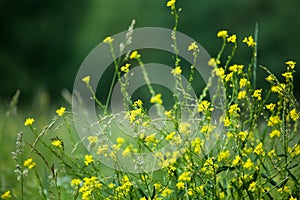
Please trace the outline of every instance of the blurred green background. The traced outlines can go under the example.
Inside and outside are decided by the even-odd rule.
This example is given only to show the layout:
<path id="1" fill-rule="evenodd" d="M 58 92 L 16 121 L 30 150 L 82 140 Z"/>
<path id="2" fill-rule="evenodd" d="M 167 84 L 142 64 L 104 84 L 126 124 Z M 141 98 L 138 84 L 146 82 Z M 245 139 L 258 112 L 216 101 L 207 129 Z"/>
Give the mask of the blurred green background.
<path id="1" fill-rule="evenodd" d="M 27 108 L 34 108 L 41 100 L 45 104 L 54 104 L 62 100 L 61 91 L 65 88 L 71 91 L 77 71 L 83 60 L 92 49 L 108 35 L 113 35 L 122 31 L 126 30 L 132 19 L 137 19 L 136 27 L 150 26 L 172 28 L 173 24 L 173 19 L 166 5 L 166 1 L 158 0 L 91 0 L 87 1 L 81 0 L 75 1 L 67 0 L 63 1 L 53 0 L 49 1 L 21 0 L 17 2 L 4 0 L 0 2 L 0 44 L 0 100 L 6 105 L 17 89 L 21 90 L 20 105 Z M 255 23 L 259 23 L 259 30 L 258 63 L 268 67 L 279 76 L 285 69 L 285 61 L 291 59 L 300 64 L 299 48 L 300 40 L 300 19 L 298 15 L 300 11 L 300 5 L 298 0 L 226 0 L 179 0 L 178 5 L 183 9 L 178 30 L 190 36 L 199 42 L 214 57 L 217 53 L 221 43 L 220 39 L 216 38 L 216 32 L 221 29 L 228 29 L 230 33 L 236 33 L 241 41 L 244 37 L 254 33 Z M 299 66 L 297 70 L 295 93 L 299 97 L 300 92 L 299 83 Z M 239 55 L 244 61 L 249 62 L 250 54 L 246 51 Z M 266 73 L 260 70 L 258 80 L 262 80 Z"/>

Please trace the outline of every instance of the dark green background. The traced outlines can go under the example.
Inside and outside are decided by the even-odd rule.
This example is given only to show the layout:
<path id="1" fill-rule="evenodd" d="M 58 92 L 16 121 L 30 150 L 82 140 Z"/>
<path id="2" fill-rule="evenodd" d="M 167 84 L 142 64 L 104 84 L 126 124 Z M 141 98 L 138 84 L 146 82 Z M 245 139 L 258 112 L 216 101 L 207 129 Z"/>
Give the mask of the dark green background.
<path id="1" fill-rule="evenodd" d="M 21 89 L 21 105 L 26 106 L 34 104 L 37 100 L 42 98 L 48 103 L 56 103 L 62 100 L 61 91 L 65 88 L 71 90 L 76 73 L 83 60 L 92 49 L 108 35 L 113 35 L 122 31 L 126 30 L 132 19 L 137 19 L 136 27 L 150 26 L 172 28 L 173 24 L 173 19 L 170 13 L 170 9 L 165 6 L 166 1 L 158 0 L 80 0 L 76 1 L 66 0 L 24 0 L 14 1 L 2 0 L 0 4 L 0 85 L 0 100 L 7 102 L 17 89 Z M 296 0 L 204 0 L 178 0 L 178 5 L 183 9 L 181 16 L 178 30 L 190 36 L 199 42 L 213 57 L 217 54 L 222 41 L 216 37 L 216 32 L 221 29 L 227 29 L 231 33 L 236 33 L 239 39 L 254 33 L 255 23 L 259 23 L 258 63 L 267 67 L 279 76 L 286 68 L 284 62 L 291 59 L 300 64 L 299 48 L 300 40 L 300 3 Z M 236 62 L 243 61 L 246 65 L 250 60 L 250 54 L 245 45 L 241 45 L 240 52 Z M 297 68 L 295 92 L 299 99 L 300 90 L 299 85 L 299 65 Z M 262 80 L 267 74 L 259 69 L 258 88 L 263 86 Z"/>

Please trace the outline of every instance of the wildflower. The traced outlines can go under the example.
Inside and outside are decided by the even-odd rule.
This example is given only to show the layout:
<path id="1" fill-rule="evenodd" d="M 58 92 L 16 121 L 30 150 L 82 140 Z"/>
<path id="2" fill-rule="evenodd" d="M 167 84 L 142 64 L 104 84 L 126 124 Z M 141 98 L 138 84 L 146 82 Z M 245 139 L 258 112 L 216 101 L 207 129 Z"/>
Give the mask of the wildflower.
<path id="1" fill-rule="evenodd" d="M 292 69 L 294 69 L 296 64 L 296 62 L 292 61 L 288 61 L 284 64 L 286 64 Z"/>
<path id="2" fill-rule="evenodd" d="M 219 199 L 224 199 L 225 197 L 225 193 L 223 192 L 221 192 L 219 196 L 221 198 Z"/>
<path id="3" fill-rule="evenodd" d="M 279 187 L 278 192 L 282 194 L 282 193 L 286 192 L 284 193 L 289 193 L 290 191 L 289 187 L 287 186 L 282 187 L 284 188 L 280 188 Z"/>
<path id="4" fill-rule="evenodd" d="M 294 110 L 291 110 L 289 114 L 290 114 L 291 119 L 295 121 L 299 118 L 299 114 L 297 113 L 296 109 L 292 109 Z"/>
<path id="5" fill-rule="evenodd" d="M 161 98 L 162 95 L 160 94 L 158 94 L 153 97 L 151 97 L 150 102 L 151 103 L 162 104 L 163 102 Z"/>
<path id="6" fill-rule="evenodd" d="M 279 94 L 282 94 L 286 87 L 286 85 L 282 83 L 281 84 L 274 86 L 271 87 L 271 91 Z"/>
<path id="7" fill-rule="evenodd" d="M 216 66 L 218 65 L 216 64 L 220 64 L 220 61 L 215 59 L 216 58 L 210 58 L 209 62 L 208 60 L 208 65 L 213 67 Z"/>
<path id="8" fill-rule="evenodd" d="M 274 126 L 280 123 L 281 123 L 281 121 L 279 117 L 280 116 L 271 116 L 268 121 L 268 126 Z"/>
<path id="9" fill-rule="evenodd" d="M 176 68 L 171 70 L 171 74 L 175 75 L 173 76 L 180 75 L 182 72 L 182 70 L 180 66 L 176 67 Z"/>
<path id="10" fill-rule="evenodd" d="M 127 64 L 129 63 L 125 64 L 125 65 L 121 67 L 121 71 L 125 73 L 127 73 L 129 70 L 129 68 L 131 64 Z"/>
<path id="11" fill-rule="evenodd" d="M 252 182 L 249 186 L 248 191 L 254 192 L 256 189 L 256 182 Z"/>
<path id="12" fill-rule="evenodd" d="M 230 72 L 230 73 L 226 75 L 225 80 L 226 82 L 231 81 L 232 81 L 233 77 L 233 72 Z"/>
<path id="13" fill-rule="evenodd" d="M 189 196 L 193 196 L 194 194 L 193 190 L 190 188 L 189 188 L 187 193 Z"/>
<path id="14" fill-rule="evenodd" d="M 183 190 L 185 185 L 184 186 L 184 182 L 181 182 L 181 181 L 177 183 L 176 186 L 179 190 Z"/>
<path id="15" fill-rule="evenodd" d="M 56 110 L 56 113 L 59 115 L 57 116 L 62 116 L 65 112 L 66 108 L 64 107 L 60 107 L 60 108 Z"/>
<path id="16" fill-rule="evenodd" d="M 241 159 L 241 158 L 238 154 L 233 161 L 232 164 L 234 166 L 236 166 L 240 163 Z"/>
<path id="17" fill-rule="evenodd" d="M 217 160 L 220 162 L 220 161 L 225 160 L 230 156 L 230 154 L 229 150 L 225 150 L 227 151 L 221 151 L 218 156 Z"/>
<path id="18" fill-rule="evenodd" d="M 122 155 L 124 157 L 128 156 L 132 149 L 132 146 L 128 145 L 130 146 L 128 146 L 123 150 Z"/>
<path id="19" fill-rule="evenodd" d="M 85 165 L 89 165 L 90 163 L 94 162 L 93 157 L 92 155 L 85 155 L 85 162 L 84 160 Z"/>
<path id="20" fill-rule="evenodd" d="M 167 142 L 168 140 L 172 140 L 174 136 L 176 133 L 174 132 L 169 133 L 166 137 Z"/>
<path id="21" fill-rule="evenodd" d="M 164 114 L 166 117 L 171 118 L 172 116 L 172 110 L 168 110 L 170 111 L 165 111 Z"/>
<path id="22" fill-rule="evenodd" d="M 268 82 L 273 82 L 275 79 L 273 74 L 269 75 L 269 76 L 265 78 Z"/>
<path id="23" fill-rule="evenodd" d="M 12 198 L 12 197 L 9 190 L 7 191 L 1 195 L 1 199 L 8 199 Z"/>
<path id="24" fill-rule="evenodd" d="M 154 134 L 149 135 L 145 138 L 145 142 L 149 142 L 148 143 L 152 142 L 156 142 L 156 138 L 155 137 L 156 133 L 152 133 Z"/>
<path id="25" fill-rule="evenodd" d="M 62 140 L 58 139 L 56 140 L 54 140 L 51 144 L 57 147 L 62 148 L 62 144 L 63 144 Z"/>
<path id="26" fill-rule="evenodd" d="M 261 100 L 261 95 L 262 89 L 256 89 L 253 94 L 252 97 L 257 98 L 259 100 Z"/>
<path id="27" fill-rule="evenodd" d="M 277 105 L 273 103 L 269 103 L 271 104 L 266 105 L 266 108 L 272 112 L 273 112 L 276 106 Z"/>
<path id="28" fill-rule="evenodd" d="M 166 197 L 167 197 L 173 193 L 173 191 L 167 187 L 163 189 L 161 193 L 161 196 Z"/>
<path id="29" fill-rule="evenodd" d="M 296 200 L 298 199 L 292 196 L 288 199 L 291 200 Z"/>
<path id="30" fill-rule="evenodd" d="M 231 121 L 230 121 L 229 117 L 226 116 L 224 120 L 224 126 L 227 127 L 231 125 Z"/>
<path id="31" fill-rule="evenodd" d="M 253 38 L 252 36 L 247 36 L 249 37 L 245 37 L 243 41 L 245 43 L 250 47 L 254 47 L 256 44 L 256 43 Z"/>
<path id="32" fill-rule="evenodd" d="M 245 67 L 243 65 L 239 65 L 235 64 L 229 67 L 229 71 L 231 71 L 239 74 L 242 73 L 242 69 Z"/>
<path id="33" fill-rule="evenodd" d="M 249 157 L 245 163 L 244 163 L 243 167 L 247 169 L 250 169 L 254 167 L 254 163 L 252 162 L 250 158 Z"/>
<path id="34" fill-rule="evenodd" d="M 119 136 L 116 140 L 117 143 L 119 144 L 123 144 L 125 142 L 124 138 L 120 137 Z"/>
<path id="35" fill-rule="evenodd" d="M 176 0 L 172 0 L 168 1 L 166 5 L 167 7 L 171 7 L 173 9 L 175 6 Z"/>
<path id="36" fill-rule="evenodd" d="M 92 144 L 90 145 L 97 143 L 98 139 L 98 137 L 96 136 L 91 136 L 87 137 L 87 138 L 89 142 L 89 144 Z"/>
<path id="37" fill-rule="evenodd" d="M 276 137 L 280 137 L 280 131 L 276 129 L 274 130 L 270 133 L 270 137 L 272 138 L 278 136 Z"/>
<path id="38" fill-rule="evenodd" d="M 255 147 L 254 152 L 255 153 L 258 155 L 260 155 L 264 156 L 265 155 L 265 151 L 264 151 L 262 142 L 261 142 Z"/>
<path id="39" fill-rule="evenodd" d="M 245 87 L 248 82 L 249 81 L 245 78 L 241 78 L 239 82 L 239 84 L 240 88 L 241 88 Z"/>
<path id="40" fill-rule="evenodd" d="M 247 91 L 241 91 L 238 93 L 238 97 L 236 97 L 240 100 L 245 98 L 247 93 L 245 92 Z"/>
<path id="41" fill-rule="evenodd" d="M 88 85 L 90 81 L 90 76 L 86 76 L 82 78 L 82 81 L 86 84 Z"/>
<path id="42" fill-rule="evenodd" d="M 221 30 L 217 33 L 217 37 L 227 38 L 228 36 L 228 31 L 226 30 Z"/>
<path id="43" fill-rule="evenodd" d="M 24 123 L 25 126 L 31 126 L 34 122 L 35 121 L 34 118 L 27 118 Z"/>
<path id="44" fill-rule="evenodd" d="M 225 76 L 225 72 L 223 68 L 221 66 L 220 68 L 216 68 L 215 71 L 216 75 L 221 78 L 223 79 Z"/>
<path id="45" fill-rule="evenodd" d="M 27 169 L 31 169 L 36 165 L 35 161 L 34 163 L 32 158 L 30 158 L 24 161 L 24 166 L 27 167 L 29 168 Z"/>
<path id="46" fill-rule="evenodd" d="M 291 154 L 291 157 L 294 157 L 300 154 L 300 145 L 299 144 L 295 144 L 294 147 L 289 149 L 289 153 Z"/>
<path id="47" fill-rule="evenodd" d="M 133 106 L 138 107 L 142 107 L 143 103 L 142 100 L 139 99 L 133 103 Z"/>
<path id="48" fill-rule="evenodd" d="M 244 131 L 242 131 L 238 133 L 238 137 L 243 141 L 245 141 L 246 137 L 247 137 L 248 133 Z"/>
<path id="49" fill-rule="evenodd" d="M 188 47 L 188 51 L 195 51 L 199 48 L 197 44 L 195 43 L 197 42 L 192 42 Z"/>
<path id="50" fill-rule="evenodd" d="M 106 37 L 103 41 L 105 43 L 112 43 L 114 39 L 111 37 L 110 36 Z"/>
<path id="51" fill-rule="evenodd" d="M 239 109 L 238 104 L 235 104 L 231 105 L 228 112 L 229 112 L 229 114 L 235 113 L 240 111 L 240 107 Z"/>
<path id="52" fill-rule="evenodd" d="M 112 189 L 113 187 L 114 189 L 115 185 L 114 183 L 110 183 L 108 186 L 108 188 Z"/>
<path id="53" fill-rule="evenodd" d="M 281 76 L 285 77 L 287 83 L 290 79 L 291 81 L 293 78 L 292 72 L 286 72 L 281 74 L 283 75 Z"/>
<path id="54" fill-rule="evenodd" d="M 233 35 L 227 38 L 227 42 L 236 43 L 237 36 L 234 34 Z"/>
<path id="55" fill-rule="evenodd" d="M 141 57 L 140 53 L 139 55 L 137 51 L 133 51 L 130 56 L 130 59 L 139 59 Z"/>
<path id="56" fill-rule="evenodd" d="M 198 105 L 198 112 L 203 112 L 208 111 L 209 105 L 210 107 L 210 102 L 206 101 L 208 100 L 205 100 L 201 101 Z"/>
<path id="57" fill-rule="evenodd" d="M 190 181 L 191 179 L 191 172 L 184 172 L 179 176 L 178 181 Z"/>
<path id="58" fill-rule="evenodd" d="M 71 186 L 75 187 L 80 185 L 82 181 L 79 179 L 72 179 L 71 182 Z"/>

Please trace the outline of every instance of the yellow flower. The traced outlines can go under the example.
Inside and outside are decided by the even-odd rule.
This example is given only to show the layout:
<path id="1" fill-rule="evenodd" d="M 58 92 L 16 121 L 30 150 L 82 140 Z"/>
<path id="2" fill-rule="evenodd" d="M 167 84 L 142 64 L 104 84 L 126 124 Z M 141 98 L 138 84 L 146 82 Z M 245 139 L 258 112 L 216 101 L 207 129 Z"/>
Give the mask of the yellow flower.
<path id="1" fill-rule="evenodd" d="M 195 43 L 197 42 L 192 42 L 188 47 L 188 51 L 195 51 L 199 48 L 197 44 Z"/>
<path id="2" fill-rule="evenodd" d="M 90 81 L 90 76 L 86 76 L 82 78 L 82 81 L 88 85 Z"/>
<path id="3" fill-rule="evenodd" d="M 123 144 L 125 142 L 124 138 L 120 137 L 119 136 L 116 140 L 117 143 L 119 144 Z"/>
<path id="4" fill-rule="evenodd" d="M 281 76 L 285 77 L 286 81 L 287 83 L 288 81 L 293 79 L 293 75 L 292 72 L 286 72 L 281 74 L 283 75 Z"/>
<path id="5" fill-rule="evenodd" d="M 242 131 L 238 133 L 238 137 L 243 141 L 245 141 L 246 137 L 247 137 L 248 133 L 244 131 Z"/>
<path id="6" fill-rule="evenodd" d="M 218 156 L 217 160 L 220 162 L 220 161 L 225 160 L 230 156 L 230 154 L 229 150 L 225 150 L 227 151 L 221 151 Z"/>
<path id="7" fill-rule="evenodd" d="M 296 64 L 296 62 L 292 61 L 288 61 L 284 64 L 286 64 L 292 69 L 294 69 Z"/>
<path id="8" fill-rule="evenodd" d="M 248 191 L 254 192 L 256 189 L 256 182 L 252 182 L 249 186 Z"/>
<path id="9" fill-rule="evenodd" d="M 237 36 L 234 34 L 233 35 L 228 38 L 227 37 L 227 42 L 236 43 Z"/>
<path id="10" fill-rule="evenodd" d="M 256 43 L 253 38 L 252 36 L 247 36 L 249 37 L 245 37 L 243 41 L 245 43 L 250 47 L 254 47 L 256 44 Z"/>
<path id="11" fill-rule="evenodd" d="M 259 100 L 261 100 L 261 95 L 262 89 L 256 89 L 253 94 L 252 97 L 257 98 Z"/>
<path id="12" fill-rule="evenodd" d="M 228 31 L 226 30 L 221 30 L 217 33 L 217 37 L 227 38 L 228 36 Z"/>
<path id="13" fill-rule="evenodd" d="M 220 68 L 216 68 L 215 71 L 216 75 L 221 78 L 224 79 L 225 75 L 225 72 L 223 68 L 221 66 Z"/>
<path id="14" fill-rule="evenodd" d="M 271 104 L 266 105 L 266 108 L 272 112 L 273 112 L 276 106 L 277 105 L 273 103 L 269 103 Z"/>
<path id="15" fill-rule="evenodd" d="M 173 9 L 175 6 L 176 0 L 172 0 L 168 1 L 166 5 L 167 7 L 171 7 Z"/>
<path id="16" fill-rule="evenodd" d="M 203 112 L 208 111 L 209 105 L 210 107 L 210 102 L 206 101 L 208 100 L 205 100 L 201 101 L 198 105 L 198 112 Z"/>
<path id="17" fill-rule="evenodd" d="M 183 190 L 185 186 L 184 183 L 185 182 L 178 182 L 176 185 L 176 186 L 179 190 Z"/>
<path id="18" fill-rule="evenodd" d="M 225 80 L 226 82 L 231 81 L 232 81 L 233 77 L 233 72 L 230 72 L 230 73 L 226 75 Z"/>
<path id="19" fill-rule="evenodd" d="M 143 103 L 142 100 L 139 99 L 133 103 L 133 106 L 138 107 L 142 107 Z"/>
<path id="20" fill-rule="evenodd" d="M 62 116 L 65 112 L 66 108 L 64 107 L 60 107 L 60 108 L 56 110 L 56 113 L 59 115 L 57 116 Z"/>
<path id="21" fill-rule="evenodd" d="M 91 136 L 87 137 L 87 138 L 89 142 L 89 144 L 93 144 L 97 143 L 98 139 L 98 137 L 96 136 Z"/>
<path id="22" fill-rule="evenodd" d="M 57 147 L 60 147 L 61 148 L 63 143 L 62 142 L 61 140 L 57 139 L 58 140 L 54 140 L 51 144 Z"/>
<path id="23" fill-rule="evenodd" d="M 92 155 L 85 155 L 85 162 L 84 160 L 85 165 L 89 165 L 90 163 L 94 162 L 93 157 Z"/>
<path id="24" fill-rule="evenodd" d="M 220 61 L 215 59 L 216 58 L 210 58 L 209 62 L 208 60 L 208 65 L 212 67 L 217 66 L 217 64 L 220 64 Z"/>
<path id="25" fill-rule="evenodd" d="M 268 121 L 268 126 L 273 126 L 278 124 L 282 122 L 281 121 L 279 117 L 280 116 L 271 116 Z"/>
<path id="26" fill-rule="evenodd" d="M 106 37 L 103 41 L 105 43 L 111 43 L 115 40 L 111 37 L 110 36 Z"/>
<path id="27" fill-rule="evenodd" d="M 161 98 L 162 95 L 160 94 L 158 94 L 153 97 L 151 97 L 150 102 L 151 103 L 153 103 L 162 104 L 163 102 Z"/>
<path id="28" fill-rule="evenodd" d="M 231 123 L 230 119 L 226 116 L 224 120 L 224 126 L 227 127 L 231 125 Z"/>
<path id="29" fill-rule="evenodd" d="M 298 199 L 292 196 L 288 199 L 291 200 L 296 200 Z"/>
<path id="30" fill-rule="evenodd" d="M 175 75 L 173 76 L 180 75 L 182 72 L 182 70 L 180 66 L 176 67 L 176 68 L 171 70 L 171 74 Z"/>
<path id="31" fill-rule="evenodd" d="M 297 113 L 296 109 L 292 109 L 294 110 L 291 110 L 289 114 L 290 114 L 291 119 L 295 121 L 299 118 L 299 114 Z"/>
<path id="32" fill-rule="evenodd" d="M 145 142 L 150 142 L 148 143 L 152 142 L 155 142 L 156 140 L 155 135 L 157 134 L 155 133 L 154 133 L 150 135 L 145 138 Z"/>
<path id="33" fill-rule="evenodd" d="M 191 179 L 191 172 L 184 172 L 179 176 L 178 181 L 190 181 Z"/>
<path id="34" fill-rule="evenodd" d="M 281 83 L 281 84 L 274 86 L 271 87 L 271 91 L 282 95 L 284 90 L 285 90 L 286 86 L 285 84 Z"/>
<path id="35" fill-rule="evenodd" d="M 34 163 L 32 158 L 30 158 L 24 161 L 24 166 L 27 167 L 29 168 L 27 169 L 31 169 L 36 165 L 35 161 Z"/>
<path id="36" fill-rule="evenodd" d="M 232 166 L 236 166 L 240 163 L 241 159 L 241 158 L 238 154 L 233 161 L 232 164 Z"/>
<path id="37" fill-rule="evenodd" d="M 264 156 L 265 155 L 265 151 L 264 151 L 262 142 L 261 142 L 255 147 L 254 152 L 255 153 L 258 155 L 260 155 Z"/>
<path id="38" fill-rule="evenodd" d="M 235 64 L 229 67 L 229 71 L 230 71 L 240 74 L 242 73 L 242 69 L 245 67 L 243 65 L 239 65 Z"/>
<path id="39" fill-rule="evenodd" d="M 275 79 L 273 74 L 269 75 L 269 76 L 265 78 L 268 82 L 273 82 Z"/>
<path id="40" fill-rule="evenodd" d="M 275 156 L 276 154 L 274 149 L 272 149 L 272 150 L 268 152 L 268 156 L 271 157 Z"/>
<path id="41" fill-rule="evenodd" d="M 130 56 L 130 59 L 139 59 L 141 57 L 140 53 L 139 55 L 137 51 L 133 51 Z"/>
<path id="42" fill-rule="evenodd" d="M 34 122 L 35 121 L 34 118 L 27 118 L 24 123 L 25 126 L 31 126 Z"/>
<path id="43" fill-rule="evenodd" d="M 247 85 L 248 81 L 246 78 L 241 78 L 239 82 L 239 84 L 240 88 L 245 87 Z"/>
<path id="44" fill-rule="evenodd" d="M 75 187 L 80 185 L 82 181 L 79 179 L 73 179 L 71 182 L 71 186 Z"/>
<path id="45" fill-rule="evenodd" d="M 11 193 L 10 195 L 10 191 L 7 191 L 1 195 L 1 199 L 8 199 L 12 198 Z"/>
<path id="46" fill-rule="evenodd" d="M 252 162 L 250 158 L 249 157 L 245 163 L 244 163 L 243 167 L 247 169 L 250 169 L 254 167 L 254 163 Z"/>
<path id="47" fill-rule="evenodd" d="M 172 116 L 172 110 L 168 110 L 170 111 L 165 111 L 164 114 L 166 117 L 171 118 Z"/>
<path id="48" fill-rule="evenodd" d="M 189 127 L 190 129 L 191 124 L 183 122 L 179 124 L 179 132 L 180 132 L 184 134 L 188 134 L 190 132 Z"/>
<path id="49" fill-rule="evenodd" d="M 235 113 L 240 111 L 240 107 L 239 109 L 238 104 L 235 104 L 231 105 L 228 112 L 229 112 L 229 114 Z"/>
<path id="50" fill-rule="evenodd" d="M 280 137 L 280 133 L 281 134 L 279 130 L 276 129 L 274 130 L 270 133 L 270 137 L 272 138 L 276 136 L 279 137 Z"/>
<path id="51" fill-rule="evenodd" d="M 172 140 L 175 134 L 175 132 L 172 132 L 166 136 L 166 140 L 169 141 L 167 140 Z"/>
<path id="52" fill-rule="evenodd" d="M 238 97 L 236 97 L 240 100 L 245 98 L 246 96 L 246 91 L 241 91 L 238 93 Z"/>
<path id="53" fill-rule="evenodd" d="M 129 63 L 125 64 L 125 65 L 121 67 L 121 71 L 125 73 L 127 73 L 129 70 L 129 68 L 131 64 L 127 64 Z"/>
<path id="54" fill-rule="evenodd" d="M 132 146 L 130 145 L 128 146 L 123 150 L 122 155 L 124 157 L 128 156 L 130 153 L 132 149 Z"/>

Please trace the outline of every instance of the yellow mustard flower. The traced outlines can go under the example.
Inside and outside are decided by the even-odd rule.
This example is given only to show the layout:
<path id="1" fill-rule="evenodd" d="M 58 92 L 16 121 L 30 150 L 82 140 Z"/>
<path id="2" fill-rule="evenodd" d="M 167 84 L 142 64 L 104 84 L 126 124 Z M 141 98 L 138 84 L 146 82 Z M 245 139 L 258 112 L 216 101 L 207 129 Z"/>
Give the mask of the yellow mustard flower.
<path id="1" fill-rule="evenodd" d="M 227 38 L 228 36 L 228 31 L 226 30 L 221 30 L 217 33 L 217 37 Z"/>
<path id="2" fill-rule="evenodd" d="M 238 104 L 234 104 L 230 106 L 228 111 L 230 115 L 231 114 L 232 114 L 240 111 L 240 107 L 239 109 Z"/>
<path id="3" fill-rule="evenodd" d="M 229 117 L 226 116 L 224 119 L 224 126 L 227 127 L 231 125 L 231 121 L 230 121 Z"/>
<path id="4" fill-rule="evenodd" d="M 232 166 L 236 167 L 235 166 L 239 165 L 239 164 L 241 160 L 241 159 L 240 155 L 237 155 L 234 160 L 233 159 Z"/>
<path id="5" fill-rule="evenodd" d="M 281 132 L 278 130 L 277 129 L 273 130 L 270 134 L 271 139 L 272 138 L 278 136 L 276 137 L 280 137 Z"/>
<path id="6" fill-rule="evenodd" d="M 250 169 L 254 167 L 254 164 L 250 158 L 249 157 L 245 163 L 244 163 L 243 167 L 246 169 Z"/>
<path id="7" fill-rule="evenodd" d="M 225 72 L 223 68 L 221 66 L 220 68 L 216 68 L 215 70 L 216 76 L 220 77 L 220 78 L 224 79 L 226 75 L 225 76 Z"/>
<path id="8" fill-rule="evenodd" d="M 94 162 L 93 157 L 92 155 L 85 155 L 85 162 L 84 160 L 85 165 L 89 165 L 90 163 Z"/>
<path id="9" fill-rule="evenodd" d="M 176 186 L 179 190 L 183 190 L 185 186 L 184 183 L 185 182 L 181 182 L 181 181 L 177 183 Z"/>
<path id="10" fill-rule="evenodd" d="M 292 120 L 296 121 L 299 117 L 299 115 L 297 111 L 295 110 L 297 109 L 292 109 L 289 113 Z"/>
<path id="11" fill-rule="evenodd" d="M 185 134 L 191 133 L 190 132 L 189 127 L 190 129 L 191 124 L 184 122 L 183 122 L 179 124 L 179 132 Z"/>
<path id="12" fill-rule="evenodd" d="M 151 97 L 150 102 L 151 103 L 162 104 L 163 102 L 161 98 L 162 95 L 160 94 L 158 94 L 153 97 Z"/>
<path id="13" fill-rule="evenodd" d="M 71 182 L 71 186 L 75 187 L 80 185 L 82 181 L 79 179 L 72 179 Z"/>
<path id="14" fill-rule="evenodd" d="M 27 118 L 24 123 L 25 126 L 31 126 L 34 122 L 35 121 L 34 118 Z"/>
<path id="15" fill-rule="evenodd" d="M 196 43 L 197 42 L 192 42 L 188 47 L 188 51 L 197 51 L 199 47 L 198 46 Z"/>
<path id="16" fill-rule="evenodd" d="M 173 193 L 173 189 L 172 191 L 171 189 L 167 187 L 163 189 L 161 193 L 161 196 L 166 197 L 167 197 Z"/>
<path id="17" fill-rule="evenodd" d="M 106 37 L 103 41 L 105 43 L 111 43 L 115 40 L 111 37 L 110 36 Z"/>
<path id="18" fill-rule="evenodd" d="M 62 148 L 62 144 L 63 144 L 62 140 L 58 139 L 56 140 L 54 140 L 51 144 L 57 147 Z"/>
<path id="19" fill-rule="evenodd" d="M 256 89 L 253 94 L 252 97 L 257 98 L 257 100 L 261 100 L 262 99 L 261 96 L 262 89 Z"/>
<path id="20" fill-rule="evenodd" d="M 116 140 L 117 143 L 119 144 L 123 144 L 125 142 L 124 138 L 120 137 L 119 136 Z"/>
<path id="21" fill-rule="evenodd" d="M 240 100 L 245 98 L 247 93 L 245 92 L 247 91 L 241 91 L 238 93 L 238 97 L 236 97 Z"/>
<path id="22" fill-rule="evenodd" d="M 86 84 L 88 85 L 90 81 L 90 76 L 86 76 L 82 78 L 82 81 Z"/>
<path id="23" fill-rule="evenodd" d="M 11 193 L 9 190 L 7 191 L 1 195 L 1 199 L 11 199 L 12 198 Z"/>
<path id="24" fill-rule="evenodd" d="M 121 71 L 125 73 L 129 72 L 129 68 L 131 64 L 128 63 L 126 64 L 125 65 L 121 67 Z"/>
<path id="25" fill-rule="evenodd" d="M 180 66 L 177 67 L 171 70 L 171 74 L 175 75 L 173 76 L 180 75 L 182 72 L 182 70 Z"/>
<path id="26" fill-rule="evenodd" d="M 138 59 L 142 56 L 137 52 L 139 51 L 133 51 L 130 55 L 130 59 Z"/>
<path id="27" fill-rule="evenodd" d="M 173 9 L 175 6 L 176 0 L 172 0 L 168 1 L 166 5 L 167 7 L 171 7 Z"/>
<path id="28" fill-rule="evenodd" d="M 292 69 L 294 69 L 296 64 L 296 62 L 292 61 L 288 61 L 284 64 L 286 64 Z"/>
<path id="29" fill-rule="evenodd" d="M 277 105 L 273 103 L 269 103 L 271 104 L 266 105 L 266 107 L 269 111 L 273 112 L 276 106 Z"/>
<path id="30" fill-rule="evenodd" d="M 122 155 L 124 157 L 128 156 L 131 152 L 132 150 L 132 146 L 130 145 L 128 146 L 123 150 Z"/>
<path id="31" fill-rule="evenodd" d="M 291 200 L 296 200 L 298 199 L 292 196 L 288 199 Z"/>
<path id="32" fill-rule="evenodd" d="M 255 147 L 254 152 L 255 153 L 258 155 L 260 155 L 264 156 L 265 155 L 265 151 L 264 151 L 262 142 L 261 142 Z"/>
<path id="33" fill-rule="evenodd" d="M 230 151 L 228 150 L 224 150 L 226 151 L 221 151 L 218 156 L 217 160 L 220 162 L 220 161 L 228 159 L 228 158 L 230 155 Z"/>
<path id="34" fill-rule="evenodd" d="M 273 74 L 269 75 L 269 76 L 265 78 L 268 82 L 273 82 L 275 79 Z"/>
<path id="35" fill-rule="evenodd" d="M 36 164 L 35 161 L 34 163 L 32 158 L 30 158 L 24 161 L 24 166 L 28 168 L 28 169 L 32 169 Z"/>
<path id="36" fill-rule="evenodd" d="M 172 140 L 174 136 L 176 133 L 174 132 L 169 133 L 166 137 L 167 142 L 168 140 Z"/>
<path id="37" fill-rule="evenodd" d="M 244 67 L 244 65 L 241 65 L 236 64 L 229 66 L 229 71 L 236 72 L 234 73 L 241 74 Z"/>
<path id="38" fill-rule="evenodd" d="M 240 88 L 241 88 L 245 87 L 248 83 L 248 80 L 245 78 L 241 78 L 239 82 L 239 84 Z"/>
<path id="39" fill-rule="evenodd" d="M 280 116 L 270 116 L 269 120 L 268 121 L 268 126 L 274 126 L 280 123 L 281 123 L 281 121 L 279 117 Z"/>
<path id="40" fill-rule="evenodd" d="M 210 106 L 210 102 L 206 100 L 201 101 L 198 105 L 198 112 L 204 112 L 208 111 Z"/>
<path id="41" fill-rule="evenodd" d="M 248 191 L 254 192 L 256 189 L 256 182 L 252 182 L 249 186 Z"/>
<path id="42" fill-rule="evenodd" d="M 143 103 L 142 100 L 139 99 L 137 100 L 133 103 L 133 106 L 138 107 L 142 107 Z"/>
<path id="43" fill-rule="evenodd" d="M 178 181 L 190 181 L 191 179 L 191 172 L 184 172 L 179 176 Z"/>
<path id="44" fill-rule="evenodd" d="M 245 43 L 250 47 L 254 47 L 256 44 L 256 42 L 255 42 L 253 37 L 251 36 L 247 36 L 249 37 L 245 37 L 243 41 Z"/>
<path id="45" fill-rule="evenodd" d="M 90 145 L 95 144 L 96 144 L 98 140 L 98 136 L 88 136 L 87 138 L 89 142 L 89 144 L 92 144 Z"/>
<path id="46" fill-rule="evenodd" d="M 231 36 L 227 38 L 227 42 L 236 43 L 237 36 L 235 34 L 231 35 Z"/>
<path id="47" fill-rule="evenodd" d="M 58 116 L 62 116 L 65 112 L 66 108 L 64 107 L 60 107 L 60 108 L 56 110 L 56 112 Z"/>
<path id="48" fill-rule="evenodd" d="M 210 60 L 208 62 L 208 66 L 215 67 L 213 66 L 217 66 L 217 64 L 220 64 L 220 61 L 215 59 L 216 58 L 210 58 Z"/>

